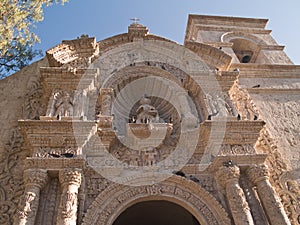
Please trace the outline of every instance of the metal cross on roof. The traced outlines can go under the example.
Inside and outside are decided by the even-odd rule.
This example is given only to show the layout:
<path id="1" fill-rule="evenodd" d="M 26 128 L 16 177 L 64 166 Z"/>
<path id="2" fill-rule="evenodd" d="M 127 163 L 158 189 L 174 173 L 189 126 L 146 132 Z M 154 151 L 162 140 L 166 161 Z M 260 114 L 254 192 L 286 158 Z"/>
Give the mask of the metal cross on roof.
<path id="1" fill-rule="evenodd" d="M 137 22 L 140 21 L 140 19 L 135 17 L 130 19 L 130 20 L 134 21 L 135 24 L 139 23 Z"/>

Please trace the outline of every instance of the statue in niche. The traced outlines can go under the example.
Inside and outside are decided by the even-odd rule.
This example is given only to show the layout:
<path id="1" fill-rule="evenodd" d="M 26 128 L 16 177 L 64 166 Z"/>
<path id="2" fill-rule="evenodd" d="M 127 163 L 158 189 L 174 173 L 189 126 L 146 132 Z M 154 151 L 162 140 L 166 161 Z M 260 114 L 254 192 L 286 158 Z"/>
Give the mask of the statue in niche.
<path id="1" fill-rule="evenodd" d="M 226 102 L 222 96 L 217 94 L 215 97 L 213 97 L 209 94 L 206 94 L 206 98 L 209 109 L 208 108 L 210 116 L 228 116 L 230 107 L 227 102 Z"/>
<path id="2" fill-rule="evenodd" d="M 62 92 L 58 92 L 55 96 L 56 101 L 55 102 L 55 112 L 54 116 L 58 117 L 59 116 L 73 116 L 73 99 L 71 95 L 69 93 L 65 91 L 60 91 Z"/>
<path id="3" fill-rule="evenodd" d="M 85 115 L 85 111 L 87 99 L 87 91 L 85 90 L 76 92 L 74 98 L 74 106 L 73 104 L 74 112 L 74 116 L 83 116 Z"/>
<path id="4" fill-rule="evenodd" d="M 136 123 L 141 124 L 158 123 L 159 121 L 159 117 L 158 112 L 155 107 L 151 105 L 151 100 L 148 98 L 144 97 L 139 101 L 140 105 L 136 111 L 137 114 Z"/>

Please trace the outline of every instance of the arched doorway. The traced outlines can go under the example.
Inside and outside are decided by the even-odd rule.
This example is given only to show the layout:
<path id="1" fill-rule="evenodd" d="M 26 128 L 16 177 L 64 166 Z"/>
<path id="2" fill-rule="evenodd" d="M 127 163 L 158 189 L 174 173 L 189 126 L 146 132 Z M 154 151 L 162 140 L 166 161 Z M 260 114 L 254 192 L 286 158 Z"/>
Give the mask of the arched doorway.
<path id="1" fill-rule="evenodd" d="M 118 218 L 123 219 L 121 215 L 133 206 L 142 203 L 142 207 L 152 213 L 155 207 L 146 207 L 143 203 L 150 202 L 164 202 L 163 204 L 168 203 L 167 206 L 175 205 L 180 208 L 179 212 L 187 211 L 190 218 L 192 214 L 199 222 L 191 225 L 230 225 L 231 221 L 226 211 L 225 210 L 212 195 L 205 190 L 198 184 L 185 178 L 178 176 L 173 176 L 157 184 L 136 186 L 126 185 L 126 186 L 115 183 L 112 184 L 96 197 L 95 201 L 92 203 L 84 217 L 82 225 L 117 225 Z M 149 177 L 138 177 L 137 180 L 145 179 L 149 179 Z M 146 225 L 142 221 L 140 224 Z M 183 223 L 181 224 L 190 225 L 187 223 Z M 151 223 L 154 224 L 159 225 L 159 223 Z M 133 225 L 130 223 L 122 223 L 127 224 Z"/>
<path id="2" fill-rule="evenodd" d="M 135 204 L 128 208 L 123 212 L 120 215 L 112 225 L 141 225 L 139 224 L 148 225 L 183 225 L 181 224 L 188 225 L 201 225 L 194 216 L 184 208 L 174 203 L 167 201 L 158 200 L 156 201 L 150 201 L 142 202 Z"/>

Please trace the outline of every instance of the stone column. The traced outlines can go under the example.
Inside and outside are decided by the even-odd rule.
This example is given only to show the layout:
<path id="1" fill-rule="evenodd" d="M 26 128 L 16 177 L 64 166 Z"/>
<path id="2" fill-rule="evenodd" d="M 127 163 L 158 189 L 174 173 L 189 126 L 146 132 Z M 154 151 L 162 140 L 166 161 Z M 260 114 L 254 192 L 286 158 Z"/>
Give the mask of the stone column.
<path id="1" fill-rule="evenodd" d="M 225 189 L 226 195 L 228 202 L 234 221 L 235 224 L 242 225 L 254 225 L 253 219 L 247 202 L 243 191 L 238 182 L 239 181 L 240 173 L 239 167 L 235 166 L 222 166 L 216 173 L 216 178 L 219 184 L 223 186 Z"/>
<path id="2" fill-rule="evenodd" d="M 101 112 L 103 116 L 111 116 L 111 109 L 113 97 L 113 89 L 111 88 L 103 88 L 100 90 L 101 104 Z"/>
<path id="3" fill-rule="evenodd" d="M 269 173 L 268 168 L 266 165 L 262 164 L 260 165 L 255 165 L 250 167 L 247 171 L 247 173 L 249 177 L 253 184 L 257 186 L 257 192 L 260 199 L 265 212 L 270 224 L 271 225 L 289 225 L 291 224 L 285 212 L 280 200 L 272 186 L 269 181 Z"/>
<path id="4" fill-rule="evenodd" d="M 19 205 L 16 217 L 15 224 L 20 225 L 34 225 L 39 204 L 40 190 L 43 188 L 47 181 L 47 172 L 46 170 L 38 169 L 28 169 L 24 171 L 24 176 L 25 190 L 24 195 Z"/>
<path id="5" fill-rule="evenodd" d="M 58 211 L 58 215 L 57 224 L 60 225 L 76 225 L 77 216 L 78 198 L 78 190 L 81 184 L 81 170 L 77 169 L 64 169 L 66 170 L 61 170 L 59 173 L 59 180 L 61 184 L 62 190 L 62 191 L 59 208 Z"/>

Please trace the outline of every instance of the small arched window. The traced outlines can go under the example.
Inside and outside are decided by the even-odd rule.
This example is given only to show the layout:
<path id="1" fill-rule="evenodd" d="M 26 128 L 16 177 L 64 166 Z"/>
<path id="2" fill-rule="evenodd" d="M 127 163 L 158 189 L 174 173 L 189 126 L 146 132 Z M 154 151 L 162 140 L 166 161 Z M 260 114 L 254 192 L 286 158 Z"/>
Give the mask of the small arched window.
<path id="1" fill-rule="evenodd" d="M 229 42 L 233 43 L 232 49 L 241 63 L 255 63 L 256 58 L 258 54 L 259 48 L 254 42 L 244 39 L 238 38 L 237 39 L 233 39 Z"/>

